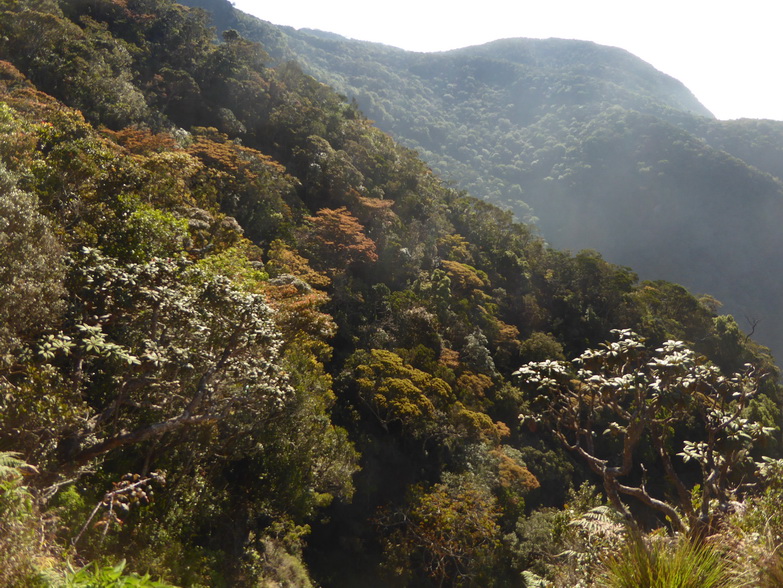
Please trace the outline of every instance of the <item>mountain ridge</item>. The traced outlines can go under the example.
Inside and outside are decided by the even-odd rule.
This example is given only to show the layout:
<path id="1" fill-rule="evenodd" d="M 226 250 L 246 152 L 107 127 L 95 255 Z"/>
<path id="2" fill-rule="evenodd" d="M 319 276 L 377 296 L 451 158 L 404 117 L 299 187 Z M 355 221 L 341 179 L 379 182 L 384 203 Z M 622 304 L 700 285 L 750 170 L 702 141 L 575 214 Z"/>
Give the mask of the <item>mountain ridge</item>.
<path id="1" fill-rule="evenodd" d="M 337 44 L 342 52 L 354 58 L 357 51 L 368 56 L 384 55 L 414 59 L 423 56 L 437 57 L 441 56 L 484 55 L 492 52 L 497 59 L 497 48 L 514 48 L 514 51 L 505 51 L 508 60 L 522 65 L 551 67 L 573 65 L 584 61 L 585 53 L 598 54 L 606 63 L 608 55 L 627 67 L 642 69 L 646 75 L 656 77 L 664 87 L 674 88 L 682 96 L 681 103 L 673 105 L 709 118 L 715 118 L 709 110 L 701 104 L 684 84 L 624 49 L 583 40 L 553 38 L 543 39 L 515 37 L 501 39 L 454 49 L 430 52 L 411 51 L 382 43 L 352 39 L 339 34 L 312 28 L 296 28 L 283 25 L 277 25 L 234 9 L 227 0 L 185 0 L 182 4 L 205 9 L 213 15 L 213 21 L 219 32 L 233 27 L 249 39 L 260 41 L 273 58 L 280 59 L 298 58 L 306 71 L 318 65 L 290 46 L 292 41 L 300 46 L 315 39 Z M 284 32 L 289 38 L 281 42 L 279 32 Z M 529 59 L 520 59 L 520 55 L 527 55 Z M 333 71 L 320 73 L 334 75 Z"/>
<path id="2" fill-rule="evenodd" d="M 361 41 L 317 37 L 225 9 L 224 0 L 188 0 L 223 16 L 214 20 L 217 28 L 234 27 L 250 39 L 261 41 L 274 59 L 296 59 L 305 70 L 356 101 L 365 114 L 398 140 L 417 151 L 438 174 L 474 195 L 512 210 L 518 218 L 536 222 L 544 237 L 556 247 L 574 250 L 596 248 L 612 262 L 632 267 L 647 279 L 674 279 L 696 292 L 711 292 L 747 327 L 760 321 L 756 336 L 782 354 L 783 344 L 783 305 L 776 300 L 780 284 L 776 251 L 783 243 L 766 218 L 783 218 L 783 123 L 753 120 L 719 121 L 679 82 L 625 51 L 585 41 L 512 39 L 438 53 L 415 53 Z M 652 197 L 664 211 L 645 224 Z M 694 224 L 691 232 L 682 226 L 683 218 Z M 705 219 L 715 230 L 702 229 Z M 742 235 L 732 229 L 744 226 Z"/>

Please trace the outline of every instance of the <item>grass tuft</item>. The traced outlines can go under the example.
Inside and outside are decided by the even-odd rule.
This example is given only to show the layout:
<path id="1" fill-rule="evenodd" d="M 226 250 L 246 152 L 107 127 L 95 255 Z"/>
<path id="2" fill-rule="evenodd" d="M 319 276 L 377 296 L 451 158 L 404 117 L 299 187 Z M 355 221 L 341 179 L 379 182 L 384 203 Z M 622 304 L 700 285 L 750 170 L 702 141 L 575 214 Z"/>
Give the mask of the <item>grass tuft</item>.
<path id="1" fill-rule="evenodd" d="M 719 549 L 708 543 L 696 543 L 685 537 L 648 541 L 637 534 L 631 534 L 622 547 L 605 561 L 605 570 L 598 584 L 610 588 L 732 588 L 736 587 L 730 566 Z"/>

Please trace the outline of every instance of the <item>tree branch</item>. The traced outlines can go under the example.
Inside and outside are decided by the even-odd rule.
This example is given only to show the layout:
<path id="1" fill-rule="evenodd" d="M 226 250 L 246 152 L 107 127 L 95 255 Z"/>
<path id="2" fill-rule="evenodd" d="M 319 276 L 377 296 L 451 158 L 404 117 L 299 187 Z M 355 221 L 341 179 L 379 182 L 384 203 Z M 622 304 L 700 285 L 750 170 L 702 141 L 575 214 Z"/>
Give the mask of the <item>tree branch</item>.
<path id="1" fill-rule="evenodd" d="M 678 495 L 680 506 L 685 512 L 688 517 L 692 518 L 694 515 L 693 507 L 691 499 L 691 495 L 674 469 L 670 454 L 663 445 L 663 434 L 659 431 L 652 435 L 653 442 L 661 460 L 667 480 L 675 487 Z"/>
<path id="2" fill-rule="evenodd" d="M 187 425 L 204 424 L 214 423 L 220 420 L 214 415 L 189 416 L 184 413 L 173 419 L 157 423 L 112 437 L 85 449 L 78 453 L 72 461 L 77 466 L 83 465 L 89 461 L 114 449 L 128 445 L 140 443 L 147 440 L 158 437 Z"/>
<path id="3" fill-rule="evenodd" d="M 665 502 L 652 497 L 643 488 L 626 486 L 618 483 L 617 490 L 621 493 L 636 498 L 648 506 L 664 514 L 671 522 L 676 531 L 685 532 L 686 528 L 680 516 L 672 506 Z"/>

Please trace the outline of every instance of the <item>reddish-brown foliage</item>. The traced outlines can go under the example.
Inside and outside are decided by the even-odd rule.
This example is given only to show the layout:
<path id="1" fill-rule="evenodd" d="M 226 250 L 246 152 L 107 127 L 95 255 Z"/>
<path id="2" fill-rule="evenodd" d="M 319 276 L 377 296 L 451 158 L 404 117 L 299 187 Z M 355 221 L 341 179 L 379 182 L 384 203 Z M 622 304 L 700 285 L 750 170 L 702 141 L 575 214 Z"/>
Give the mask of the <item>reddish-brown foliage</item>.
<path id="1" fill-rule="evenodd" d="M 104 133 L 108 135 L 117 143 L 124 147 L 132 153 L 142 155 L 172 150 L 177 147 L 176 141 L 169 133 L 153 133 L 147 129 L 126 128 L 119 131 L 112 131 L 105 128 Z"/>
<path id="2" fill-rule="evenodd" d="M 326 267 L 331 270 L 343 270 L 355 262 L 375 262 L 378 258 L 374 241 L 365 235 L 363 224 L 344 207 L 336 209 L 320 209 L 316 215 L 306 219 L 310 224 L 310 229 L 305 236 L 305 246 L 314 253 L 316 258 Z"/>

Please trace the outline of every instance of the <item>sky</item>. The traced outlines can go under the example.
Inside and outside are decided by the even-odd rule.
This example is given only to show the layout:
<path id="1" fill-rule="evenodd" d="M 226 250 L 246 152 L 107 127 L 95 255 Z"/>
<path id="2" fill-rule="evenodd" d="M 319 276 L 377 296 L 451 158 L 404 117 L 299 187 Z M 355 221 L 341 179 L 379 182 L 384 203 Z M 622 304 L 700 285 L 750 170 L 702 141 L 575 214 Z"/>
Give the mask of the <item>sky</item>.
<path id="1" fill-rule="evenodd" d="M 485 0 L 468 2 L 452 0 L 282 0 L 232 0 L 236 8 L 278 25 L 318 29 L 361 40 L 378 42 L 413 51 L 444 51 L 513 37 L 578 39 L 623 48 L 684 83 L 718 119 L 767 118 L 783 121 L 783 18 L 783 2 L 775 0 L 662 0 L 639 2 L 632 0 Z"/>

